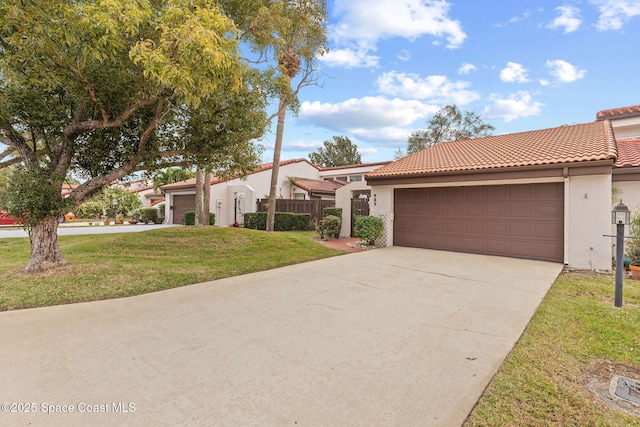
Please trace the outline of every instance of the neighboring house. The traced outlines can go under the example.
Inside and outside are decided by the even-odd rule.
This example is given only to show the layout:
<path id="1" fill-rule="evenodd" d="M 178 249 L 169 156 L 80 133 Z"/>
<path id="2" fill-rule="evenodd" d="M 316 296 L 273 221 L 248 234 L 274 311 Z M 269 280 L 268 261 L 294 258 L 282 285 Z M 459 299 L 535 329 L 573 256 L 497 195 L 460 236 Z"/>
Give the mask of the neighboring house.
<path id="1" fill-rule="evenodd" d="M 126 189 L 133 193 L 137 194 L 138 197 L 141 202 L 143 207 L 146 208 L 153 206 L 163 201 L 164 201 L 164 195 L 159 191 L 155 191 L 153 187 L 153 179 L 140 179 L 142 180 L 123 181 L 115 183 L 111 185 Z"/>
<path id="2" fill-rule="evenodd" d="M 225 180 L 214 176 L 211 185 L 210 211 L 216 215 L 216 225 L 228 225 L 236 222 L 243 223 L 243 215 L 247 212 L 256 212 L 256 199 L 268 197 L 270 186 L 272 164 L 264 164 L 245 177 Z M 195 178 L 159 187 L 166 194 L 165 213 L 168 223 L 179 224 L 183 222 L 184 212 L 195 210 Z M 319 171 L 317 167 L 305 159 L 294 159 L 281 162 L 279 170 L 280 181 L 277 191 L 277 198 L 289 198 L 290 191 L 288 177 L 303 177 L 311 179 L 319 179 Z"/>
<path id="3" fill-rule="evenodd" d="M 640 208 L 640 105 L 634 106 L 604 110 L 597 113 L 596 121 L 609 120 L 612 125 L 617 144 L 618 155 L 612 172 L 613 200 L 616 205 L 620 199 L 634 212 L 638 212 Z"/>
<path id="4" fill-rule="evenodd" d="M 577 269 L 611 269 L 611 239 L 603 236 L 611 233 L 612 170 L 618 157 L 613 128 L 609 120 L 590 123 L 467 140 L 440 143 L 377 169 L 365 177 L 372 190 L 370 202 L 371 214 L 383 218 L 386 244 L 497 255 L 560 262 Z"/>
<path id="5" fill-rule="evenodd" d="M 362 179 L 365 174 L 389 162 L 355 165 L 336 168 L 322 168 L 304 159 L 300 158 L 280 162 L 279 182 L 276 194 L 278 198 L 308 200 L 312 199 L 333 200 L 338 192 L 342 195 L 347 195 L 346 200 L 336 202 L 336 206 L 343 208 L 343 215 L 350 219 L 350 198 L 361 193 L 369 193 L 370 189 Z M 272 163 L 260 165 L 256 170 L 245 177 L 225 180 L 216 177 L 212 178 L 210 211 L 216 213 L 216 225 L 228 225 L 235 222 L 242 223 L 244 213 L 256 211 L 256 199 L 268 198 L 270 184 Z M 185 211 L 195 210 L 195 178 L 159 187 L 166 196 L 165 208 L 167 221 L 171 223 L 182 223 Z M 349 188 L 356 184 L 359 190 L 354 193 Z"/>

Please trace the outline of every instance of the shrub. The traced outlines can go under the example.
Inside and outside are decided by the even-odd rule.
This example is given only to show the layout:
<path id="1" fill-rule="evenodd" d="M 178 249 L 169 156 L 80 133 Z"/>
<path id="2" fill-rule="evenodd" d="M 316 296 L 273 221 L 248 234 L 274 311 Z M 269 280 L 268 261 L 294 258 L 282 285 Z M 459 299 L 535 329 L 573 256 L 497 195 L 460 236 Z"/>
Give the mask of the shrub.
<path id="1" fill-rule="evenodd" d="M 328 207 L 323 209 L 323 218 L 329 216 L 334 216 L 340 218 L 338 219 L 342 219 L 342 208 L 334 207 Z"/>
<path id="2" fill-rule="evenodd" d="M 317 231 L 319 234 L 321 239 L 330 238 L 338 238 L 340 233 L 341 225 L 341 220 L 339 217 L 332 215 L 328 215 L 323 218 L 319 223 L 317 227 Z"/>
<path id="3" fill-rule="evenodd" d="M 184 215 L 184 225 L 188 225 L 192 226 L 195 225 L 195 211 L 186 211 Z M 207 224 L 211 226 L 215 225 L 215 214 L 210 212 L 209 215 L 209 224 Z"/>
<path id="4" fill-rule="evenodd" d="M 384 230 L 384 223 L 380 218 L 369 216 L 355 216 L 354 235 L 366 241 L 368 244 L 373 245 L 377 239 L 381 236 Z"/>
<path id="5" fill-rule="evenodd" d="M 123 224 L 124 222 L 124 215 L 120 213 L 119 212 L 116 216 L 116 224 Z"/>
<path id="6" fill-rule="evenodd" d="M 183 222 L 185 226 L 191 226 L 195 225 L 195 211 L 188 211 L 184 213 L 184 215 Z"/>
<path id="7" fill-rule="evenodd" d="M 306 231 L 310 229 L 311 219 L 311 214 L 301 214 L 280 212 L 276 212 L 274 222 L 274 231 Z M 267 213 L 265 212 L 244 213 L 244 227 L 246 228 L 262 230 L 266 230 L 266 225 Z"/>
<path id="8" fill-rule="evenodd" d="M 155 208 L 142 208 L 141 210 L 140 208 L 140 213 L 141 221 L 145 223 L 145 224 L 152 223 L 156 223 L 158 220 L 158 210 Z"/>

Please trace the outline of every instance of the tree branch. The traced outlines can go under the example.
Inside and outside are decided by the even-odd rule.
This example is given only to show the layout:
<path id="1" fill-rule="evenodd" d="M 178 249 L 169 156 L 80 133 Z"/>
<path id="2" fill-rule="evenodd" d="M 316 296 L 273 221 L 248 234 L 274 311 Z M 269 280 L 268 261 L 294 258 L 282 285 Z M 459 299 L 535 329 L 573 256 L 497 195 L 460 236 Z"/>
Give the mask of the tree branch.
<path id="1" fill-rule="evenodd" d="M 157 127 L 159 122 L 162 117 L 165 104 L 165 97 L 161 96 L 157 101 L 157 102 L 153 118 L 152 118 L 147 127 L 141 136 L 139 145 L 138 150 L 138 154 L 141 154 L 145 151 L 147 142 L 149 138 L 153 132 Z"/>

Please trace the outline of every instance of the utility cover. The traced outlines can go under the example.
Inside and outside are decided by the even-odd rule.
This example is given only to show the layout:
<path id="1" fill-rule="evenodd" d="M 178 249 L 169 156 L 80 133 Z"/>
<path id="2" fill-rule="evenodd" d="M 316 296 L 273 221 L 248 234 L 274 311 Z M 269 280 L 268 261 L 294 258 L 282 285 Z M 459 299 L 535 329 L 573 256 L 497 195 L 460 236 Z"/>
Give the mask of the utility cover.
<path id="1" fill-rule="evenodd" d="M 636 404 L 640 406 L 640 382 L 619 376 L 615 392 L 615 395 L 621 398 Z"/>

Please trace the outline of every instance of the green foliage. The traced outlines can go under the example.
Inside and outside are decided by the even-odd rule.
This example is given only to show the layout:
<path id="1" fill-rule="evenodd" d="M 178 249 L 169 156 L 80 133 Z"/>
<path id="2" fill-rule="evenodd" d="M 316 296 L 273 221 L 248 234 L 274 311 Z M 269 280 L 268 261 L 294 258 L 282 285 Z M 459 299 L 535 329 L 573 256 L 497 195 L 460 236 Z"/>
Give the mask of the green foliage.
<path id="1" fill-rule="evenodd" d="M 191 226 L 195 225 L 195 217 L 196 215 L 195 211 L 186 211 L 184 214 L 183 220 L 183 224 L 186 226 Z"/>
<path id="2" fill-rule="evenodd" d="M 106 216 L 113 217 L 115 208 L 113 204 L 113 199 L 117 200 L 117 210 L 125 216 L 129 216 L 133 211 L 142 207 L 142 203 L 136 194 L 120 187 L 107 187 L 101 194 L 86 202 L 73 210 L 78 218 L 98 218 Z"/>
<path id="3" fill-rule="evenodd" d="M 322 218 L 319 222 L 317 226 L 317 231 L 319 234 L 321 239 L 334 238 L 339 238 L 341 227 L 342 221 L 340 217 L 332 215 L 327 215 Z"/>
<path id="4" fill-rule="evenodd" d="M 640 238 L 636 239 L 626 239 L 625 244 L 625 253 L 626 257 L 630 259 L 630 264 L 636 266 L 640 266 Z M 633 215 L 629 227 L 629 236 L 636 236 L 640 237 L 640 211 L 636 211 Z"/>
<path id="5" fill-rule="evenodd" d="M 275 212 L 274 231 L 306 231 L 310 229 L 311 221 L 311 214 L 302 214 L 279 212 Z M 255 212 L 253 213 L 244 213 L 244 227 L 247 228 L 261 230 L 266 230 L 267 212 Z"/>
<path id="6" fill-rule="evenodd" d="M 116 216 L 116 223 L 121 224 L 123 224 L 125 216 L 123 214 L 119 213 Z"/>
<path id="7" fill-rule="evenodd" d="M 29 230 L 37 223 L 48 217 L 56 216 L 62 218 L 66 208 L 65 199 L 62 198 L 60 190 L 61 183 L 49 179 L 41 174 L 36 166 L 17 169 L 6 190 L 2 195 L 4 200 L 2 204 L 6 206 L 10 215 L 15 218 L 20 218 L 24 227 Z"/>
<path id="8" fill-rule="evenodd" d="M 456 105 L 446 105 L 427 121 L 428 129 L 415 131 L 409 136 L 406 154 L 412 154 L 426 148 L 442 142 L 490 136 L 495 129 L 493 125 L 484 122 L 479 114 L 469 111 L 461 112 Z M 406 155 L 401 149 L 394 153 L 394 158 L 397 159 Z"/>
<path id="9" fill-rule="evenodd" d="M 375 242 L 382 234 L 384 230 L 384 222 L 379 218 L 371 216 L 355 216 L 354 234 L 355 236 L 364 240 L 371 245 L 375 244 Z"/>
<path id="10" fill-rule="evenodd" d="M 333 167 L 359 164 L 363 163 L 361 157 L 357 149 L 357 145 L 353 144 L 347 136 L 333 136 L 333 142 L 329 141 L 323 141 L 323 147 L 318 148 L 317 152 L 310 153 L 308 156 L 312 163 L 319 164 L 325 167 Z"/>
<path id="11" fill-rule="evenodd" d="M 152 178 L 153 183 L 154 191 L 157 191 L 159 187 L 165 185 L 173 183 L 187 180 L 195 177 L 196 173 L 193 171 L 182 168 L 176 168 L 167 168 L 154 172 Z"/>
<path id="12" fill-rule="evenodd" d="M 330 216 L 334 216 L 340 218 L 338 219 L 342 219 L 342 208 L 334 207 L 328 207 L 323 209 L 323 217 Z"/>
<path id="13" fill-rule="evenodd" d="M 140 220 L 146 224 L 150 223 L 154 224 L 158 222 L 158 210 L 155 208 L 141 208 L 140 211 L 141 218 Z"/>

